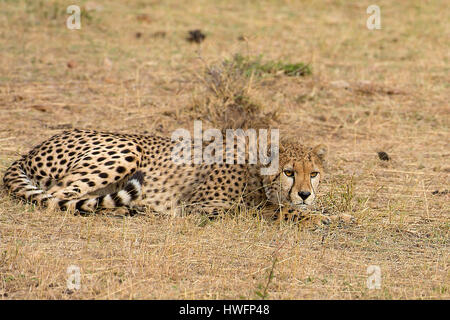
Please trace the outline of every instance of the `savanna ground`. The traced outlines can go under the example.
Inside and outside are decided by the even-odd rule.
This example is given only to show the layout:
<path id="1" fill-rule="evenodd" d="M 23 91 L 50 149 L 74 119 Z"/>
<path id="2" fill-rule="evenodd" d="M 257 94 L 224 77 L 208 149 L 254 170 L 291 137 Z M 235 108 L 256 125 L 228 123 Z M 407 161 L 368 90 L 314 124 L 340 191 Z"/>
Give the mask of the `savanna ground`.
<path id="1" fill-rule="evenodd" d="M 320 205 L 355 216 L 355 224 L 326 226 L 316 229 L 292 223 L 276 224 L 244 213 L 212 221 L 196 216 L 177 218 L 142 216 L 119 218 L 101 215 L 82 217 L 38 208 L 12 200 L 3 189 L 0 198 L 0 296 L 4 299 L 231 299 L 419 299 L 450 299 L 449 248 L 449 43 L 449 8 L 445 1 L 375 1 L 381 7 L 381 30 L 366 29 L 367 8 L 374 1 L 187 1 L 94 1 L 2 1 L 0 8 L 0 175 L 17 158 L 37 143 L 67 128 L 78 127 L 124 132 L 170 134 L 176 128 L 192 129 L 193 120 L 202 119 L 205 126 L 220 126 L 240 115 L 248 120 L 270 118 L 271 125 L 307 144 L 325 143 L 329 149 L 328 174 L 322 184 Z M 253 61 L 309 64 L 311 74 L 285 74 L 282 69 L 247 73 L 234 64 L 235 74 L 220 73 L 220 82 L 206 70 L 223 70 L 223 60 L 231 61 L 236 54 Z M 66 6 L 77 3 L 82 9 L 80 30 L 66 29 Z M 67 290 L 67 268 L 73 264 L 81 269 L 81 289 Z M 367 269 L 371 264 L 381 267 L 381 289 L 367 289 Z M 201 29 L 206 36 L 203 43 L 187 42 L 188 30 Z M 386 151 L 389 161 L 379 159 L 378 151 Z"/>

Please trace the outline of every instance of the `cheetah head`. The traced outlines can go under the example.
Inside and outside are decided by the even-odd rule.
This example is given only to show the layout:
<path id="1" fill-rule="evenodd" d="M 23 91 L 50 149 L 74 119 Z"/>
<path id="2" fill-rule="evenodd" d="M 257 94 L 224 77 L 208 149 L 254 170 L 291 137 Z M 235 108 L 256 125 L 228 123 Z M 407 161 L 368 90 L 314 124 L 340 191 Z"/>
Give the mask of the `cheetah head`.
<path id="1" fill-rule="evenodd" d="M 324 162 L 327 149 L 324 145 L 319 145 L 313 148 L 305 147 L 295 143 L 282 143 L 279 152 L 279 171 L 273 175 L 268 175 L 263 177 L 265 192 L 269 201 L 274 204 L 299 208 L 303 208 L 313 204 L 316 198 L 318 187 L 324 173 Z"/>

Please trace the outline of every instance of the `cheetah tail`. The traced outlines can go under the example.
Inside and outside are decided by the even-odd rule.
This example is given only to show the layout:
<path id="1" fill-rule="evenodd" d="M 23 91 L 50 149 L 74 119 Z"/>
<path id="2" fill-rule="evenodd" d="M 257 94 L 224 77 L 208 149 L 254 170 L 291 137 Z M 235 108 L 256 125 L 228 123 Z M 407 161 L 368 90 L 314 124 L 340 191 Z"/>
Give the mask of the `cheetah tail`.
<path id="1" fill-rule="evenodd" d="M 22 166 L 22 160 L 17 160 L 7 170 L 3 178 L 4 186 L 15 196 L 24 199 L 24 200 L 38 205 L 52 207 L 58 207 L 62 210 L 67 210 L 74 209 L 83 212 L 94 212 L 98 209 L 103 208 L 114 208 L 123 206 L 127 206 L 141 195 L 142 189 L 142 185 L 144 177 L 142 172 L 138 171 L 130 177 L 121 190 L 108 194 L 96 197 L 91 197 L 71 200 L 61 199 L 55 197 L 43 190 L 35 186 L 29 178 L 24 172 Z"/>
<path id="2" fill-rule="evenodd" d="M 17 197 L 36 204 L 45 205 L 47 201 L 53 197 L 49 194 L 48 194 L 43 190 L 34 185 L 34 184 L 25 173 L 22 166 L 22 159 L 21 159 L 14 162 L 7 170 L 3 178 L 3 182 L 6 189 L 10 191 L 13 195 Z"/>
<path id="3" fill-rule="evenodd" d="M 129 206 L 131 202 L 139 198 L 142 192 L 142 187 L 144 176 L 142 172 L 138 171 L 132 175 L 125 184 L 122 189 L 112 193 L 96 197 L 70 200 L 59 200 L 57 204 L 61 210 L 74 209 L 80 212 L 94 212 L 98 209 L 107 208 L 112 208 L 125 207 Z"/>

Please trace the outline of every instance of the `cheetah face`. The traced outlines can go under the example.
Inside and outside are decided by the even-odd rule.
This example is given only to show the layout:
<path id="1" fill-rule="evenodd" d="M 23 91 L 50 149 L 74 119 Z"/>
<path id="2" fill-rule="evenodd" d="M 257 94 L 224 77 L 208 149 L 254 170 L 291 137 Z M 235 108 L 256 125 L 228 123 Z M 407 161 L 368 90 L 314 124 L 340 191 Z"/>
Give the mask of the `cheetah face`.
<path id="1" fill-rule="evenodd" d="M 313 204 L 316 198 L 319 184 L 323 176 L 324 172 L 323 168 L 326 151 L 326 147 L 320 144 L 314 148 L 297 147 L 294 145 L 287 145 L 280 149 L 280 169 L 278 173 L 274 175 L 265 177 L 264 182 L 266 195 L 269 201 L 278 205 L 289 206 L 297 208 L 303 208 Z"/>

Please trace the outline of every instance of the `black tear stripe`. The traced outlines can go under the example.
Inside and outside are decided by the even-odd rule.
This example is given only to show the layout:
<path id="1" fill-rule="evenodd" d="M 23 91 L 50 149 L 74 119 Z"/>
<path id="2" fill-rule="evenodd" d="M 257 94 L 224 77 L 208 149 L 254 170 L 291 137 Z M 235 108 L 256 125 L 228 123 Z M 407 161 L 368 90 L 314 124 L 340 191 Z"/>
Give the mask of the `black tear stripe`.
<path id="1" fill-rule="evenodd" d="M 312 191 L 313 191 L 312 193 L 315 197 L 316 195 L 316 189 L 315 191 L 314 186 L 312 182 L 312 178 L 310 178 L 310 182 Z M 318 186 L 320 183 L 320 172 L 319 175 L 319 182 Z"/>
<path id="2" fill-rule="evenodd" d="M 289 190 L 288 194 L 290 198 L 291 202 L 292 200 L 292 198 L 291 193 L 293 188 L 295 184 L 295 174 L 293 178 L 293 183 L 290 189 Z"/>

